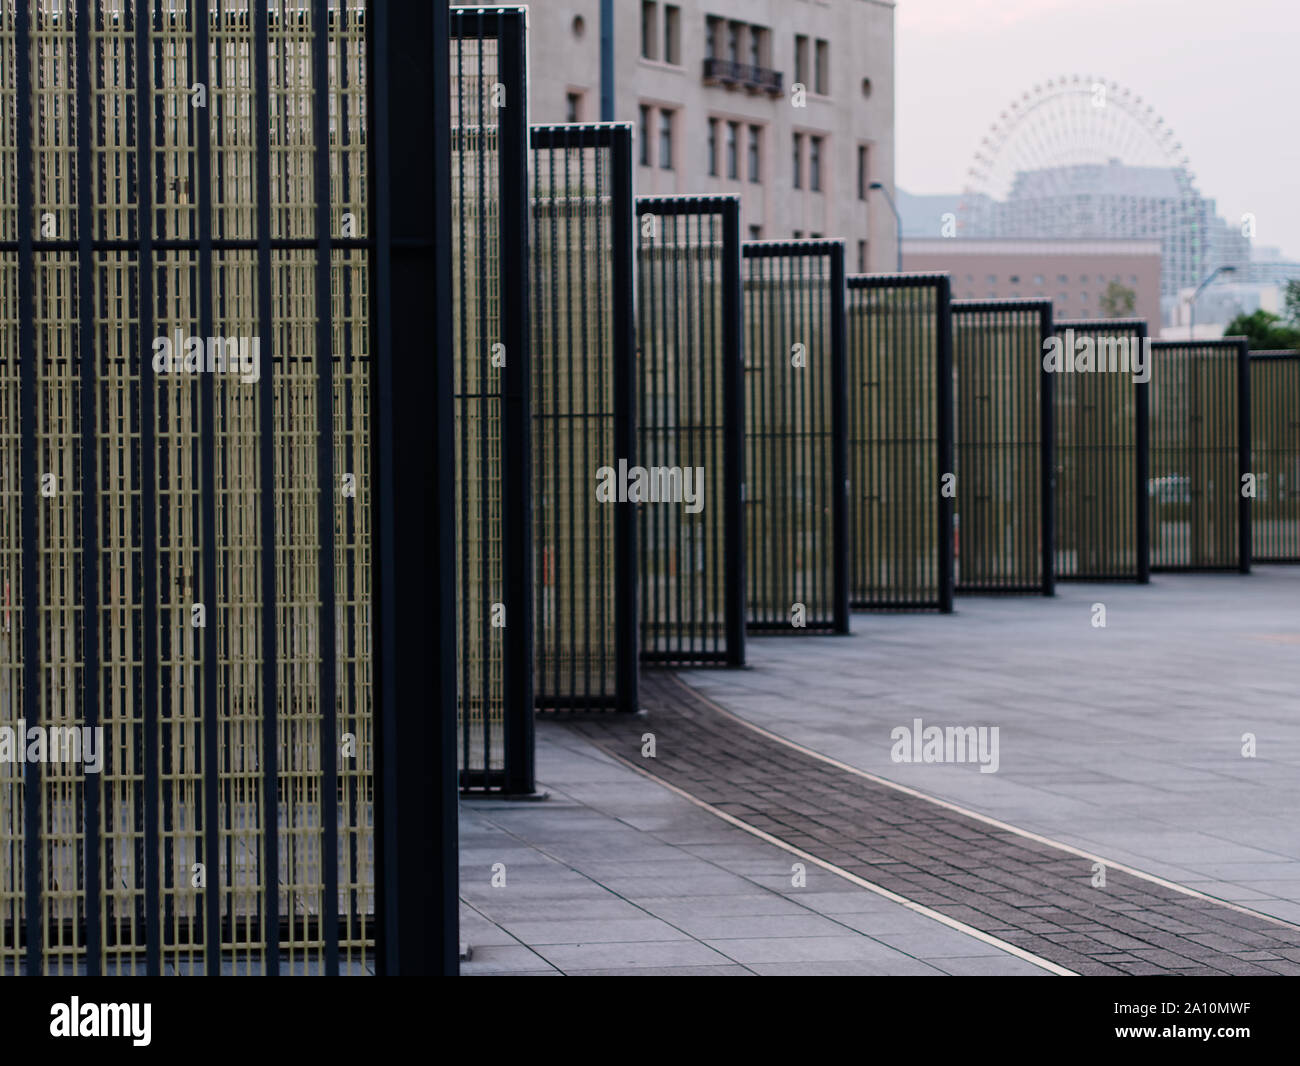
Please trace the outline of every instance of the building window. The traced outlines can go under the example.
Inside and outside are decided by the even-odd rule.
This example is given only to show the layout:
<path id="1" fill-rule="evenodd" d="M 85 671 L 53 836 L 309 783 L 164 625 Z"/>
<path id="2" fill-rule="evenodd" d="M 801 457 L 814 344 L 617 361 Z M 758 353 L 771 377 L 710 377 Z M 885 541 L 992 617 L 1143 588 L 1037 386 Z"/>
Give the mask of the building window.
<path id="1" fill-rule="evenodd" d="M 809 186 L 811 191 L 818 192 L 822 190 L 821 170 L 823 137 L 812 136 L 810 140 L 809 167 Z"/>
<path id="2" fill-rule="evenodd" d="M 748 129 L 748 178 L 751 183 L 757 183 L 761 182 L 760 165 L 760 127 L 750 125 Z"/>
<path id="3" fill-rule="evenodd" d="M 664 35 L 664 61 L 669 64 L 680 65 L 680 7 L 673 5 L 665 5 Z"/>
<path id="4" fill-rule="evenodd" d="M 748 228 L 748 239 L 752 241 L 757 241 L 762 239 L 762 228 L 758 225 L 750 225 Z"/>
<path id="5" fill-rule="evenodd" d="M 794 58 L 795 82 L 807 86 L 808 52 L 808 37 L 804 35 L 795 35 L 795 53 Z"/>
<path id="6" fill-rule="evenodd" d="M 719 46 L 723 20 L 719 18 L 710 16 L 707 21 L 706 36 L 706 58 L 711 59 L 719 58 Z"/>
<path id="7" fill-rule="evenodd" d="M 802 133 L 794 133 L 793 138 L 793 188 L 798 189 L 802 188 L 802 171 L 803 137 Z"/>
<path id="8" fill-rule="evenodd" d="M 579 92 L 570 92 L 566 94 L 566 123 L 578 123 L 582 121 L 582 98 L 583 94 Z"/>
<path id="9" fill-rule="evenodd" d="M 1011 284 L 1019 284 L 1020 280 L 1019 275 L 1012 275 L 1008 278 Z"/>
<path id="10" fill-rule="evenodd" d="M 639 109 L 638 136 L 639 146 L 639 165 L 647 167 L 651 165 L 650 138 L 650 119 L 651 109 L 647 106 L 642 105 Z"/>
<path id="11" fill-rule="evenodd" d="M 858 148 L 857 175 L 858 200 L 866 201 L 869 183 L 869 151 L 867 146 L 861 144 Z"/>
<path id="12" fill-rule="evenodd" d="M 717 152 L 718 119 L 711 117 L 708 121 L 708 139 L 707 143 L 708 171 L 709 176 L 718 177 Z"/>
<path id="13" fill-rule="evenodd" d="M 661 169 L 669 170 L 673 169 L 673 111 L 664 109 L 660 111 L 659 122 L 659 165 Z"/>
<path id="14" fill-rule="evenodd" d="M 814 76 L 815 84 L 814 91 L 819 95 L 825 96 L 829 95 L 829 45 L 827 41 L 818 39 L 815 45 L 815 67 Z"/>
<path id="15" fill-rule="evenodd" d="M 857 252 L 858 266 L 857 268 L 859 273 L 865 273 L 868 271 L 867 262 L 867 241 L 863 240 L 857 241 L 858 254 Z"/>
<path id="16" fill-rule="evenodd" d="M 1044 284 L 1044 279 L 1043 275 L 1034 275 L 1034 285 L 1040 285 Z"/>
<path id="17" fill-rule="evenodd" d="M 727 178 L 731 180 L 738 180 L 738 134 L 739 124 L 735 122 L 727 122 L 727 141 L 726 145 L 727 159 Z"/>
<path id="18" fill-rule="evenodd" d="M 1061 292 L 1058 296 L 1058 302 L 1063 304 L 1069 302 L 1069 294 L 1066 292 Z"/>
<path id="19" fill-rule="evenodd" d="M 750 65 L 755 68 L 765 67 L 763 52 L 764 38 L 764 30 L 759 27 L 750 26 Z"/>
<path id="20" fill-rule="evenodd" d="M 656 31 L 657 17 L 657 3 L 653 0 L 643 0 L 642 5 L 641 30 L 641 54 L 644 59 L 657 59 L 658 36 Z"/>
<path id="21" fill-rule="evenodd" d="M 1079 299 L 1080 303 L 1088 303 L 1088 293 L 1085 291 L 1081 291 L 1079 294 Z"/>
<path id="22" fill-rule="evenodd" d="M 1069 279 L 1068 275 L 1063 274 L 1058 276 L 1058 283 L 1063 284 L 1069 284 Z"/>
<path id="23" fill-rule="evenodd" d="M 728 59 L 733 63 L 740 63 L 740 37 L 742 24 L 734 22 L 728 23 Z"/>
<path id="24" fill-rule="evenodd" d="M 793 239 L 798 240 L 802 239 L 803 235 L 803 231 L 798 229 L 793 231 Z"/>

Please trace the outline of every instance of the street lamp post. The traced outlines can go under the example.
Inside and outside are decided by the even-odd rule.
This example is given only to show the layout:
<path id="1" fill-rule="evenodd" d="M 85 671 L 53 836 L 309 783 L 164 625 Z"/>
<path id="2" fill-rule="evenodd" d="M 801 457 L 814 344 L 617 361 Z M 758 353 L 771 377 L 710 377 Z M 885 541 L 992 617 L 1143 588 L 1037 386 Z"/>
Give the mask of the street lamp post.
<path id="1" fill-rule="evenodd" d="M 895 217 L 896 227 L 897 269 L 900 274 L 903 270 L 902 233 L 902 225 L 901 216 L 887 188 L 880 181 L 874 181 L 869 184 L 869 189 L 881 192 L 884 196 Z"/>
<path id="2" fill-rule="evenodd" d="M 1229 273 L 1235 273 L 1236 267 L 1232 265 L 1224 265 L 1218 267 L 1205 278 L 1196 289 L 1190 299 L 1189 337 L 1189 341 L 1195 341 L 1194 331 L 1195 321 L 1196 301 L 1202 291 L 1216 279 L 1220 274 Z"/>

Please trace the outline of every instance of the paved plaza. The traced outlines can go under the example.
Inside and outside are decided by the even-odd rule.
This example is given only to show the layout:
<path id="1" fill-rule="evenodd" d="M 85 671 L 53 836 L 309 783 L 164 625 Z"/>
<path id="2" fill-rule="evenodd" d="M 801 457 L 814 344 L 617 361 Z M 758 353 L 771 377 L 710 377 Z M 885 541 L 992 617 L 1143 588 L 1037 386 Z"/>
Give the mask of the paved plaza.
<path id="1" fill-rule="evenodd" d="M 539 778 L 552 797 L 543 803 L 466 802 L 462 814 L 463 937 L 473 950 L 464 972 L 885 973 L 1300 973 L 1300 831 L 1293 819 L 1300 783 L 1300 571 L 1260 566 L 1253 575 L 1156 575 L 1151 586 L 1062 584 L 1056 597 L 962 597 L 956 616 L 855 614 L 852 637 L 754 638 L 749 670 L 646 672 L 641 715 L 539 723 Z M 896 729 L 911 729 L 928 726 L 998 729 L 997 771 L 983 774 L 977 762 L 900 762 Z M 505 885 L 491 884 L 496 863 L 504 864 Z M 655 758 L 643 755 L 645 734 L 654 736 Z M 1097 604 L 1105 604 L 1106 626 L 1096 628 Z"/>

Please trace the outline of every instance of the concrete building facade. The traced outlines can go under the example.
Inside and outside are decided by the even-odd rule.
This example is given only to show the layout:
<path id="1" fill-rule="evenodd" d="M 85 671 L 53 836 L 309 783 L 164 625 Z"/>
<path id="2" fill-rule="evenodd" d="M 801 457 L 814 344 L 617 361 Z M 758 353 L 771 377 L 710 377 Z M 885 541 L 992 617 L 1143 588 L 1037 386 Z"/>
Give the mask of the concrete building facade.
<path id="1" fill-rule="evenodd" d="M 613 0 L 614 119 L 635 124 L 637 195 L 738 194 L 742 201 L 742 235 L 747 239 L 844 238 L 848 271 L 892 271 L 896 250 L 894 214 L 872 181 L 894 191 L 894 3 L 877 0 Z M 529 5 L 530 119 L 534 124 L 601 120 L 601 0 L 537 0 Z"/>
<path id="2" fill-rule="evenodd" d="M 911 271 L 942 271 L 950 273 L 954 299 L 1051 298 L 1054 317 L 1062 319 L 1106 317 L 1099 302 L 1112 280 L 1135 292 L 1133 315 L 1147 320 L 1151 336 L 1159 336 L 1161 321 L 1161 243 L 1153 240 L 917 239 L 903 241 L 904 270 Z"/>

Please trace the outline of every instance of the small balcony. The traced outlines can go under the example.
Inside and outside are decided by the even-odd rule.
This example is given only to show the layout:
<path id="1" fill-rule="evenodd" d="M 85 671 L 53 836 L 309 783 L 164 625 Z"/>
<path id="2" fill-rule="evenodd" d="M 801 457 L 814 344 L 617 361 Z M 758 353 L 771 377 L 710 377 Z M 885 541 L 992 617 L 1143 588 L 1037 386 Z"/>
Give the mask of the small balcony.
<path id="1" fill-rule="evenodd" d="M 752 92 L 764 92 L 778 97 L 783 91 L 783 74 L 779 71 L 716 57 L 709 57 L 703 61 L 703 81 L 707 84 L 718 84 L 728 87 L 742 86 Z"/>

